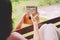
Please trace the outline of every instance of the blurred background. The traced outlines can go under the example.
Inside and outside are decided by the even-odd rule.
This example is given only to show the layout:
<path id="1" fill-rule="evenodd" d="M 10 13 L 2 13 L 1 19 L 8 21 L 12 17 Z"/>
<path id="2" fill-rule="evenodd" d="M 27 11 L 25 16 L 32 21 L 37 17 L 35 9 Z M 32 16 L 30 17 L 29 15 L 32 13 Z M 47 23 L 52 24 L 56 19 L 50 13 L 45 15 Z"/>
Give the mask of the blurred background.
<path id="1" fill-rule="evenodd" d="M 21 20 L 22 16 L 25 13 L 25 10 L 26 10 L 26 6 L 37 6 L 38 7 L 38 11 L 40 15 L 40 20 L 41 22 L 49 19 L 51 19 L 55 17 L 60 16 L 59 14 L 60 14 L 60 0 L 11 0 L 11 3 L 12 3 L 12 20 L 13 20 L 13 29 L 16 28 L 17 25 L 18 23 Z M 22 29 L 26 25 L 23 25 Z M 57 14 L 57 13 L 59 13 Z M 56 16 L 56 15 L 58 15 Z M 58 24 L 56 23 L 56 24 Z M 54 11 L 53 11 L 54 10 Z M 41 13 L 41 14 L 40 13 Z M 52 13 L 53 13 L 53 14 Z M 52 15 L 51 15 L 52 14 Z M 56 15 L 55 14 L 56 14 Z M 50 15 L 50 16 L 49 15 Z"/>

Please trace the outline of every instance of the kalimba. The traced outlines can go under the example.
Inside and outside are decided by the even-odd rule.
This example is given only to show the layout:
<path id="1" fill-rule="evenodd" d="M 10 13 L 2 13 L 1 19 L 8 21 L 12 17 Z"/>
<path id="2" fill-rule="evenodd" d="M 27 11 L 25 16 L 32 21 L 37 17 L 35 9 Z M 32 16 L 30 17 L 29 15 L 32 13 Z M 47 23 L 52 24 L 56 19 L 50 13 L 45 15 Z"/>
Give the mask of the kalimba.
<path id="1" fill-rule="evenodd" d="M 30 14 L 32 14 L 34 16 L 38 14 L 37 9 L 37 7 L 35 6 L 26 6 L 26 14 L 24 16 L 24 24 L 33 24 L 31 18 Z"/>

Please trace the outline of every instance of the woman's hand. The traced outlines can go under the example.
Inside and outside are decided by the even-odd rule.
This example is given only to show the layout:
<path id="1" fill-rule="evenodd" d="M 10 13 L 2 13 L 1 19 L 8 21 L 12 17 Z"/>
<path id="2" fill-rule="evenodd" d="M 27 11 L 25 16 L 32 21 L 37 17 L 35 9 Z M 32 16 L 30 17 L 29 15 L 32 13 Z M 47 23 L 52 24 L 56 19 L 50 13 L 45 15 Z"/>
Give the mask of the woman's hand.
<path id="1" fill-rule="evenodd" d="M 32 22 L 33 22 L 33 25 L 37 24 L 38 26 L 39 20 L 39 15 L 37 13 L 34 17 L 32 14 L 30 14 Z"/>

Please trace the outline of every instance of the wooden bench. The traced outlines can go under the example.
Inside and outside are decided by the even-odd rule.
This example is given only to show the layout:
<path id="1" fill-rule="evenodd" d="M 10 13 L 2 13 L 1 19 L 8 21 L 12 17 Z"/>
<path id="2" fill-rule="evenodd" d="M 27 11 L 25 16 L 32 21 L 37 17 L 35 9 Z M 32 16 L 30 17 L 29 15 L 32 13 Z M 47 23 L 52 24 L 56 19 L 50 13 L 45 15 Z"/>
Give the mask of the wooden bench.
<path id="1" fill-rule="evenodd" d="M 23 35 L 23 34 L 33 31 L 33 25 L 26 27 L 22 29 L 15 31 L 17 32 Z M 60 17 L 58 17 L 53 19 L 52 19 L 39 23 L 39 29 L 43 24 L 48 23 L 46 24 L 50 23 L 54 23 L 52 24 L 59 22 L 60 22 Z M 30 39 L 33 38 L 33 34 L 31 35 L 30 35 L 24 38 Z M 59 23 L 58 25 L 55 26 L 59 28 L 60 26 L 60 25 Z"/>

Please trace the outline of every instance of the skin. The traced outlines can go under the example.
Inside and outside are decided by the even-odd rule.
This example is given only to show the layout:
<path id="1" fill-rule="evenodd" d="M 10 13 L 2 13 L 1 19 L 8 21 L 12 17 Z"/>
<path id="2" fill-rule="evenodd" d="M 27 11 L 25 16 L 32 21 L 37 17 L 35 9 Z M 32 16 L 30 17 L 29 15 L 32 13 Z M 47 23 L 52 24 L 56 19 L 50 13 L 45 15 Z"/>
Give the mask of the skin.
<path id="1" fill-rule="evenodd" d="M 34 16 L 31 15 L 32 20 L 34 27 L 34 35 L 33 40 L 40 40 L 40 36 L 38 35 L 40 35 L 38 27 L 39 19 L 38 15 Z"/>

